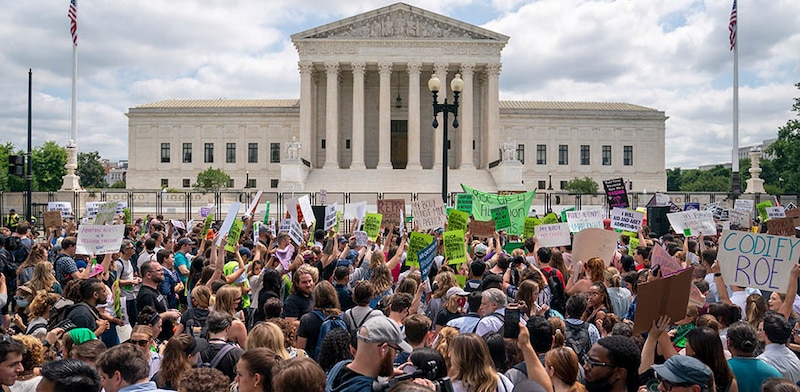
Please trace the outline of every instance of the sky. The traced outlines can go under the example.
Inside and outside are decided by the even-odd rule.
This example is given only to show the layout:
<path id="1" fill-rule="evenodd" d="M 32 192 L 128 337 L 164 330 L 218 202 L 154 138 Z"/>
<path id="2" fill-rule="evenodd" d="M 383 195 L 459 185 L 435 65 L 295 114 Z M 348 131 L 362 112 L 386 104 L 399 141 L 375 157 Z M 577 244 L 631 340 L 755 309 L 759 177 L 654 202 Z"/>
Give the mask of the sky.
<path id="1" fill-rule="evenodd" d="M 436 2 L 408 0 L 409 4 L 507 35 L 511 38 L 502 53 L 503 66 L 500 78 L 501 100 L 626 102 L 662 110 L 669 118 L 666 124 L 666 168 L 689 168 L 731 161 L 733 53 L 729 50 L 728 25 L 732 0 L 441 0 Z M 127 158 L 127 112 L 130 107 L 167 99 L 250 98 L 299 99 L 298 57 L 289 35 L 394 3 L 381 0 L 302 0 L 78 0 L 78 151 L 98 151 L 103 158 L 118 160 Z M 26 147 L 28 70 L 33 69 L 33 146 L 52 140 L 65 146 L 69 137 L 72 61 L 72 44 L 69 32 L 68 0 L 5 1 L 0 23 L 0 142 Z M 740 146 L 753 145 L 777 136 L 777 129 L 796 115 L 790 108 L 800 92 L 794 85 L 800 81 L 800 0 L 741 0 L 738 5 Z"/>

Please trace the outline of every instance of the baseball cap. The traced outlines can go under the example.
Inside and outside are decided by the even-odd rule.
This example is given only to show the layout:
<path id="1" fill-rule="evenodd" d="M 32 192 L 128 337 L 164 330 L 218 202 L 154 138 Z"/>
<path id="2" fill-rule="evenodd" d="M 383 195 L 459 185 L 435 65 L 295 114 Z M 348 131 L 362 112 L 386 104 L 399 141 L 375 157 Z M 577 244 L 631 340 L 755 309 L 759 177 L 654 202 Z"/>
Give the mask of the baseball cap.
<path id="1" fill-rule="evenodd" d="M 178 246 L 189 245 L 194 245 L 195 243 L 194 241 L 187 237 L 183 238 L 178 241 Z"/>
<path id="2" fill-rule="evenodd" d="M 240 255 L 245 256 L 246 256 L 250 259 L 254 258 L 253 257 L 253 255 L 249 248 L 244 247 L 240 247 L 239 250 Z"/>
<path id="3" fill-rule="evenodd" d="M 348 241 L 348 239 L 347 238 L 343 236 L 339 236 L 337 241 L 339 242 L 337 243 L 347 243 Z"/>
<path id="4" fill-rule="evenodd" d="M 690 384 L 703 386 L 708 384 L 711 376 L 711 370 L 699 360 L 693 357 L 682 355 L 674 355 L 668 359 L 665 363 L 652 366 L 653 370 L 662 378 L 672 383 L 681 384 Z"/>
<path id="5" fill-rule="evenodd" d="M 449 299 L 450 297 L 454 295 L 461 296 L 465 296 L 469 295 L 469 293 L 459 287 L 450 287 L 452 288 L 448 289 L 445 295 L 445 299 Z"/>
<path id="6" fill-rule="evenodd" d="M 375 316 L 370 318 L 366 321 L 358 332 L 357 336 L 360 340 L 371 343 L 387 343 L 399 347 L 403 352 L 412 353 L 412 348 L 408 343 L 404 341 L 404 334 L 396 324 L 392 320 L 385 316 Z"/>
<path id="7" fill-rule="evenodd" d="M 486 245 L 482 244 L 479 244 L 474 247 L 474 251 L 475 255 L 484 256 L 486 255 L 488 249 Z"/>

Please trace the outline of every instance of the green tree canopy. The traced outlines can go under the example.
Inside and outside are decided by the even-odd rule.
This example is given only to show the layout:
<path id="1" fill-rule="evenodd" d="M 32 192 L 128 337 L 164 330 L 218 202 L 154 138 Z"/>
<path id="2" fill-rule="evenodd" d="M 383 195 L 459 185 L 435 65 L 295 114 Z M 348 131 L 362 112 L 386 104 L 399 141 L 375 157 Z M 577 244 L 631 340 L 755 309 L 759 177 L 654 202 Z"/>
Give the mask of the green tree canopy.
<path id="1" fill-rule="evenodd" d="M 48 141 L 41 146 L 34 148 L 32 153 L 33 157 L 33 186 L 35 191 L 43 192 L 56 191 L 61 188 L 66 171 L 65 165 L 67 161 L 67 155 L 65 147 L 60 146 L 53 141 Z"/>
<path id="2" fill-rule="evenodd" d="M 216 169 L 210 166 L 209 168 L 199 173 L 198 172 L 197 181 L 192 187 L 205 192 L 216 191 L 222 188 L 227 188 L 230 181 L 230 176 L 220 169 Z"/>
<path id="3" fill-rule="evenodd" d="M 580 178 L 576 177 L 566 183 L 564 189 L 571 193 L 592 194 L 597 194 L 599 187 L 598 183 L 591 178 L 587 177 Z"/>
<path id="4" fill-rule="evenodd" d="M 84 188 L 105 188 L 107 185 L 105 179 L 105 169 L 101 161 L 101 157 L 97 151 L 85 153 L 78 153 L 77 162 L 77 174 L 80 178 L 80 185 Z"/>
<path id="5" fill-rule="evenodd" d="M 766 149 L 766 152 L 774 155 L 774 168 L 780 178 L 783 178 L 782 191 L 786 193 L 800 193 L 800 155 L 800 98 L 796 98 L 791 111 L 797 112 L 797 118 L 789 119 L 785 125 L 778 130 L 778 137 L 776 141 Z M 800 82 L 795 85 L 800 90 Z"/>

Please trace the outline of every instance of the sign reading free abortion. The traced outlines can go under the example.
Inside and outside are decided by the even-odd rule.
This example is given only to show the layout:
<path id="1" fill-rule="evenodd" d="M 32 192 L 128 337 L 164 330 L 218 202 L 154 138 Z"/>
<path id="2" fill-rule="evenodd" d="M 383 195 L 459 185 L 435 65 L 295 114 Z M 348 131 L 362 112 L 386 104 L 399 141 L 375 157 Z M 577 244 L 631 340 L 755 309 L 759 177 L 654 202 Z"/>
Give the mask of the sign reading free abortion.
<path id="1" fill-rule="evenodd" d="M 800 258 L 800 238 L 787 237 L 738 231 L 731 231 L 727 230 L 722 232 L 719 242 L 719 251 L 718 258 L 723 276 L 727 285 L 733 284 L 743 287 L 758 288 L 782 293 L 786 293 L 792 267 Z"/>

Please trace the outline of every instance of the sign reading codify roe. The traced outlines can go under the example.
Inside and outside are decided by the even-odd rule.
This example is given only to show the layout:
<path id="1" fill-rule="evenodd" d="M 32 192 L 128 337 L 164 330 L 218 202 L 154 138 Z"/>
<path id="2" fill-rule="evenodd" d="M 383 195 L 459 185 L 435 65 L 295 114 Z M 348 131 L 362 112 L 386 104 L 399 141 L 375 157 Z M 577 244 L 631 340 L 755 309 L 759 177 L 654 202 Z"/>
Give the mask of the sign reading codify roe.
<path id="1" fill-rule="evenodd" d="M 800 256 L 800 238 L 787 237 L 738 231 L 726 231 L 722 232 L 719 242 L 719 253 L 718 258 L 726 285 L 734 284 L 739 286 L 756 288 L 786 293 L 791 270 Z"/>

